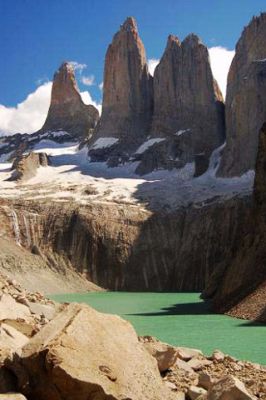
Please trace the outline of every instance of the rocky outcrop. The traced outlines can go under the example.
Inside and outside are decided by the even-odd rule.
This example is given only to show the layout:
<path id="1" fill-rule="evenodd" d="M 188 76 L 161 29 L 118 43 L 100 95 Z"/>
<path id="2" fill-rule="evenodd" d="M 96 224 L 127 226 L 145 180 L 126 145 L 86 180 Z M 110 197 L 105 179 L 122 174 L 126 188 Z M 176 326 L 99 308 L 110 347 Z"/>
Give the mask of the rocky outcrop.
<path id="1" fill-rule="evenodd" d="M 27 180 L 31 178 L 36 174 L 39 167 L 45 167 L 49 165 L 49 160 L 48 156 L 44 153 L 37 153 L 31 152 L 28 154 L 17 157 L 13 163 L 12 168 L 13 172 L 9 180 L 14 181 L 23 181 Z"/>
<path id="2" fill-rule="evenodd" d="M 258 320 L 265 320 L 265 290 L 262 289 L 266 281 L 266 271 L 265 267 L 266 259 L 266 250 L 265 246 L 266 238 L 266 174 L 265 170 L 266 160 L 266 124 L 264 124 L 259 134 L 259 142 L 257 159 L 256 164 L 256 170 L 254 190 L 253 209 L 247 222 L 249 229 L 235 245 L 235 250 L 232 258 L 229 263 L 225 260 L 218 269 L 221 275 L 213 274 L 203 294 L 204 297 L 211 298 L 215 310 L 226 312 L 233 308 L 240 303 L 241 311 L 242 315 L 249 315 Z M 251 310 L 247 309 L 246 311 L 241 307 L 241 303 L 246 296 L 251 296 L 256 301 Z M 259 297 L 256 296 L 256 290 L 261 286 Z M 250 303 L 247 299 L 246 306 Z M 241 318 L 241 313 L 237 315 Z M 254 296 L 251 295 L 254 291 Z"/>
<path id="3" fill-rule="evenodd" d="M 11 369 L 17 375 L 19 389 L 27 396 L 41 400 L 54 399 L 68 400 L 75 398 L 80 400 L 95 399 L 117 399 L 148 400 L 175 399 L 174 395 L 164 384 L 160 376 L 156 361 L 144 349 L 131 325 L 119 317 L 100 313 L 85 305 L 70 304 L 39 333 L 24 347 L 21 356 L 11 364 Z"/>
<path id="4" fill-rule="evenodd" d="M 128 156 L 145 138 L 149 130 L 152 113 L 152 77 L 149 75 L 146 60 L 145 50 L 142 42 L 138 34 L 136 22 L 131 16 L 121 25 L 120 29 L 115 35 L 112 42 L 109 46 L 106 54 L 104 76 L 103 99 L 103 105 L 101 118 L 96 130 L 96 134 L 93 140 L 93 144 L 90 148 L 89 154 L 96 158 L 99 152 L 99 157 L 106 159 L 112 154 L 115 156 Z M 112 145 L 108 139 L 118 139 Z M 103 137 L 108 140 L 102 141 Z"/>
<path id="5" fill-rule="evenodd" d="M 169 36 L 166 48 L 161 60 L 154 73 L 154 111 L 152 127 L 151 131 L 153 136 L 164 136 L 162 137 L 176 136 L 176 156 L 182 157 L 182 142 L 185 136 L 189 136 L 190 140 L 191 155 L 203 153 L 210 157 L 211 152 L 223 142 L 224 138 L 224 107 L 222 95 L 217 83 L 213 78 L 209 60 L 208 50 L 196 35 L 191 34 L 181 43 L 178 38 L 172 35 Z"/>
<path id="6" fill-rule="evenodd" d="M 237 400 L 241 399 L 254 400 L 263 397 L 264 391 L 264 382 L 265 368 L 259 365 L 241 361 L 216 349 L 212 355 L 207 357 L 199 349 L 194 349 L 170 346 L 157 340 L 155 337 L 148 336 L 138 338 L 144 345 L 145 348 L 157 361 L 159 369 L 163 362 L 169 363 L 169 368 L 162 373 L 163 379 L 165 383 L 175 394 L 177 399 L 186 399 L 217 400 L 224 399 Z M 177 357 L 173 363 L 173 356 Z M 204 397 L 197 397 L 202 394 Z"/>
<path id="7" fill-rule="evenodd" d="M 259 130 L 266 119 L 266 99 L 265 95 L 266 91 L 266 13 L 262 13 L 259 17 L 254 17 L 249 24 L 244 30 L 236 47 L 236 53 L 231 65 L 228 76 L 226 103 L 226 145 L 218 175 L 223 176 L 238 176 L 250 169 L 254 169 L 258 145 L 258 134 Z"/>
<path id="8" fill-rule="evenodd" d="M 40 132 L 55 131 L 65 131 L 69 133 L 74 137 L 79 138 L 84 138 L 89 136 L 95 127 L 99 117 L 98 110 L 92 105 L 85 105 L 83 102 L 79 92 L 74 73 L 74 68 L 70 63 L 64 62 L 54 76 L 53 83 L 50 106 L 46 120 Z"/>

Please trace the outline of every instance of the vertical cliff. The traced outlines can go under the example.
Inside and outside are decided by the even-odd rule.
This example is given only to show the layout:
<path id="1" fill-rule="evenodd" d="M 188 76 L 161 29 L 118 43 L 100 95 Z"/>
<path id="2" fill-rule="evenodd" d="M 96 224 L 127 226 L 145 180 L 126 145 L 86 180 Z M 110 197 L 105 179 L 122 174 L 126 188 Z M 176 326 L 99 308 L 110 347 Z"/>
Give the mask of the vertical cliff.
<path id="1" fill-rule="evenodd" d="M 258 145 L 258 133 L 266 118 L 266 13 L 262 13 L 259 17 L 254 17 L 249 24 L 243 31 L 242 35 L 236 46 L 236 53 L 231 65 L 228 76 L 226 102 L 226 147 L 222 159 L 218 175 L 223 176 L 239 176 L 250 169 L 254 169 Z"/>
<path id="2" fill-rule="evenodd" d="M 112 42 L 109 46 L 107 51 L 105 60 L 102 114 L 94 141 L 100 138 L 112 137 L 119 140 L 119 148 L 121 153 L 134 149 L 146 136 L 148 132 L 151 119 L 153 98 L 152 93 L 152 77 L 149 75 L 146 60 L 145 50 L 137 29 L 136 21 L 130 17 L 121 25 L 120 29 L 115 35 Z"/>
<path id="3" fill-rule="evenodd" d="M 203 296 L 211 298 L 215 309 L 223 312 L 229 310 L 259 288 L 262 294 L 265 286 L 266 278 L 266 167 L 266 123 L 261 128 L 259 135 L 259 141 L 256 165 L 256 170 L 252 211 L 247 222 L 248 229 L 239 242 L 235 242 L 235 250 L 232 258 L 228 263 L 228 260 L 223 261 L 221 268 L 222 273 L 219 277 L 213 274 Z M 262 307 L 265 307 L 265 289 L 264 296 L 260 301 Z M 260 316 L 265 318 L 265 313 L 262 308 Z M 256 314 L 259 310 L 255 308 Z"/>
<path id="4" fill-rule="evenodd" d="M 155 69 L 153 86 L 154 90 L 154 110 L 151 131 L 154 143 L 136 157 L 141 161 L 136 172 L 140 174 L 146 174 L 157 168 L 170 169 L 183 167 L 188 162 L 193 162 L 200 157 L 206 161 L 197 169 L 197 173 L 204 173 L 208 167 L 209 158 L 213 150 L 222 144 L 225 136 L 224 117 L 224 105 L 222 95 L 217 83 L 213 77 L 210 65 L 208 50 L 196 35 L 191 34 L 181 43 L 178 38 L 172 35 L 168 37 L 167 45 L 159 64 Z"/>
<path id="5" fill-rule="evenodd" d="M 76 80 L 75 78 L 73 66 L 68 63 L 63 63 L 59 69 L 54 75 L 50 106 L 46 120 L 40 132 L 63 130 L 71 134 L 75 137 L 83 138 L 89 135 L 90 131 L 94 129 L 99 118 L 98 110 L 93 106 L 84 104 L 80 95 Z"/>
<path id="6" fill-rule="evenodd" d="M 181 43 L 176 36 L 169 36 L 166 48 L 161 60 L 154 73 L 154 111 L 152 127 L 152 135 L 167 137 L 176 135 L 180 136 L 179 140 L 182 141 L 187 134 L 190 138 L 191 153 L 205 153 L 208 157 L 213 150 L 223 142 L 224 138 L 224 110 L 223 99 L 217 83 L 213 78 L 209 60 L 208 50 L 196 35 L 191 34 Z"/>

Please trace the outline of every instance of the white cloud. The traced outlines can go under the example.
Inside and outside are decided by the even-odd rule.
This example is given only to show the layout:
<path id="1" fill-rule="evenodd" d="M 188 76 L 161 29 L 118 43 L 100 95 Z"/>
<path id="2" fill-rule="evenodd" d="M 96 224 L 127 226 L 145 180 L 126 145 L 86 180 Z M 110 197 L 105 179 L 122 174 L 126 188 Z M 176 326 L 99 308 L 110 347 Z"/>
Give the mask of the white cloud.
<path id="1" fill-rule="evenodd" d="M 95 79 L 94 75 L 91 75 L 87 76 L 82 76 L 80 79 L 80 80 L 83 84 L 87 86 L 91 86 L 95 84 Z"/>
<path id="2" fill-rule="evenodd" d="M 151 58 L 153 59 L 148 59 L 148 68 L 150 75 L 154 76 L 152 75 L 154 75 L 154 71 L 157 65 L 158 65 L 160 61 L 159 59 L 155 59 Z"/>
<path id="3" fill-rule="evenodd" d="M 229 50 L 226 48 L 219 46 L 215 46 L 217 47 L 212 47 L 208 49 L 209 51 L 211 66 L 214 78 L 216 79 L 218 83 L 224 97 L 225 99 L 226 91 L 227 77 L 230 66 L 233 58 L 235 54 L 235 50 Z"/>
<path id="4" fill-rule="evenodd" d="M 89 92 L 87 91 L 85 91 L 80 93 L 83 101 L 86 104 L 90 104 L 94 106 L 95 106 L 98 110 L 101 115 L 102 108 L 102 104 L 95 102 L 92 98 Z"/>
<path id="5" fill-rule="evenodd" d="M 221 46 L 216 46 L 208 49 L 209 51 L 211 66 L 214 78 L 216 79 L 222 92 L 225 98 L 226 90 L 227 77 L 230 66 L 235 53 L 235 50 L 229 50 Z M 153 77 L 154 71 L 160 60 L 152 58 L 148 60 L 148 70 Z"/>
<path id="6" fill-rule="evenodd" d="M 87 68 L 87 64 L 83 63 L 85 64 L 80 63 L 76 61 L 70 61 L 69 64 L 71 64 L 73 67 L 75 71 L 79 71 L 80 73 L 85 69 Z"/>
<path id="7" fill-rule="evenodd" d="M 101 82 L 98 86 L 100 90 L 103 90 L 103 82 Z"/>
<path id="8" fill-rule="evenodd" d="M 0 135 L 11 135 L 15 133 L 32 133 L 40 129 L 45 121 L 50 103 L 52 84 L 52 82 L 47 82 L 40 86 L 32 93 L 28 95 L 26 99 L 15 107 L 6 107 L 0 104 Z M 88 91 L 85 91 L 80 94 L 85 104 L 93 104 L 101 113 L 101 104 L 94 101 Z"/>
<path id="9" fill-rule="evenodd" d="M 41 128 L 45 120 L 49 106 L 51 93 L 52 82 L 47 82 L 40 86 L 32 93 L 28 95 L 26 99 L 15 107 L 5 107 L 4 105 L 0 105 L 0 132 L 5 133 L 3 134 L 25 133 L 25 132 L 32 133 Z"/>

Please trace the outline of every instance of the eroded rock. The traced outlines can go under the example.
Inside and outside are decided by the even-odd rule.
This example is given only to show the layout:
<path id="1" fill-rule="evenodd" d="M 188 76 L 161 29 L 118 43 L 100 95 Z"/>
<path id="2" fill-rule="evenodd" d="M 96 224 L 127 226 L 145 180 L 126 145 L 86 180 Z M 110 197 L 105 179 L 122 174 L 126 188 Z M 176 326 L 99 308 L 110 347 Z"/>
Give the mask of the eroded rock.
<path id="1" fill-rule="evenodd" d="M 117 399 L 121 400 L 127 398 L 139 400 L 143 399 L 158 400 L 163 398 L 174 399 L 174 395 L 164 385 L 159 374 L 156 360 L 147 353 L 130 324 L 118 317 L 99 313 L 86 305 L 70 304 L 37 334 L 32 339 L 23 349 L 21 357 L 14 360 L 10 367 L 18 379 L 18 386 L 23 393 L 39 400 L 56 399 L 69 400 L 74 398 L 80 400 L 87 400 L 89 396 L 96 399 Z"/>
<path id="2" fill-rule="evenodd" d="M 48 166 L 50 162 L 48 156 L 44 153 L 38 153 L 30 152 L 29 154 L 25 155 L 18 156 L 13 163 L 12 168 L 13 172 L 9 180 L 14 181 L 23 181 L 27 180 L 31 178 L 36 174 L 39 167 L 44 167 Z"/>
<path id="3" fill-rule="evenodd" d="M 250 394 L 245 387 L 245 386 L 240 380 L 233 376 L 228 376 L 219 380 L 218 382 L 214 383 L 208 392 L 207 399 L 210 400 L 254 400 L 257 398 Z"/>

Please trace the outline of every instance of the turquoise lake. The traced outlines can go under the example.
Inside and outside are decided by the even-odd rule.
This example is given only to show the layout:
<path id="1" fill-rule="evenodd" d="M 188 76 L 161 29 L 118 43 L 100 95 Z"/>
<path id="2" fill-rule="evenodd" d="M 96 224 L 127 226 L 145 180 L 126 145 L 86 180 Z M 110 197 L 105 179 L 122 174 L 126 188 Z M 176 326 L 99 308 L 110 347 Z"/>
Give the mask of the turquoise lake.
<path id="1" fill-rule="evenodd" d="M 163 341 L 175 345 L 199 348 L 206 354 L 211 354 L 214 349 L 219 349 L 226 353 L 241 359 L 266 364 L 266 324 L 255 324 L 251 322 L 209 312 L 207 306 L 199 297 L 199 293 L 140 293 L 118 292 L 101 292 L 99 293 L 73 294 L 54 295 L 49 297 L 60 302 L 78 302 L 88 304 L 99 311 L 119 315 L 132 323 L 139 335 L 152 335 Z"/>

